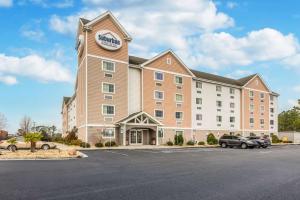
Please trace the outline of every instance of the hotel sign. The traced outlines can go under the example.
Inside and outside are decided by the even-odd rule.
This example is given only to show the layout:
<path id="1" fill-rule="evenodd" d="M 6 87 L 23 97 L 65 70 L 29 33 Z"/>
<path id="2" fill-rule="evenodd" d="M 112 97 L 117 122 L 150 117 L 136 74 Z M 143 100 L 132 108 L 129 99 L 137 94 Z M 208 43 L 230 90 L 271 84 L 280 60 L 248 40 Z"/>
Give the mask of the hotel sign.
<path id="1" fill-rule="evenodd" d="M 122 41 L 120 37 L 115 33 L 111 31 L 107 30 L 101 30 L 97 32 L 95 36 L 95 39 L 98 45 L 107 50 L 113 51 L 116 50 L 120 49 L 122 45 Z"/>

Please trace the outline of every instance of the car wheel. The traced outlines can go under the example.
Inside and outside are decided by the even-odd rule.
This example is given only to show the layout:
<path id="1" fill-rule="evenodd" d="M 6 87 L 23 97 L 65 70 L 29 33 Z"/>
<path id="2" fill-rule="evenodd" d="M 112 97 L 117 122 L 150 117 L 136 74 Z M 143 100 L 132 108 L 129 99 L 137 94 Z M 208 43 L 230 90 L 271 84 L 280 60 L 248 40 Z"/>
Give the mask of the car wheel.
<path id="1" fill-rule="evenodd" d="M 10 145 L 10 147 L 9 145 L 7 149 L 10 151 L 15 152 L 17 149 L 18 148 L 14 145 Z"/>
<path id="2" fill-rule="evenodd" d="M 242 143 L 241 148 L 243 149 L 247 149 L 247 147 L 248 147 L 246 143 Z"/>
<path id="3" fill-rule="evenodd" d="M 46 150 L 50 149 L 50 146 L 47 144 L 43 144 L 45 145 L 42 145 L 41 149 Z"/>
<path id="4" fill-rule="evenodd" d="M 221 146 L 222 148 L 226 148 L 227 146 L 227 144 L 226 143 L 222 143 Z"/>

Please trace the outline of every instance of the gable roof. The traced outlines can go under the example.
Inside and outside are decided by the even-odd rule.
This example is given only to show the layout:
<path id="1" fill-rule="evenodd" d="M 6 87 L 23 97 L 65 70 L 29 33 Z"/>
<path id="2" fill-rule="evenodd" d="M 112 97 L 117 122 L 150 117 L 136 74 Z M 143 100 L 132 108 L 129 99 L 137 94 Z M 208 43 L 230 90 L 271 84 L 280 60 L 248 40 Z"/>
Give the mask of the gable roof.
<path id="1" fill-rule="evenodd" d="M 227 84 L 241 86 L 240 82 L 237 80 L 225 77 L 212 74 L 204 72 L 197 71 L 195 70 L 191 70 L 195 75 L 198 78 L 200 78 L 213 81 Z"/>
<path id="2" fill-rule="evenodd" d="M 170 49 L 166 51 L 161 53 L 154 57 L 141 64 L 142 67 L 152 62 L 165 55 L 168 53 L 171 53 L 179 62 L 183 67 L 184 65 L 184 67 L 191 76 L 195 76 L 194 75 L 190 70 L 178 56 Z"/>
<path id="3" fill-rule="evenodd" d="M 106 12 L 100 15 L 92 20 L 88 20 L 83 18 L 81 18 L 82 23 L 84 23 L 84 26 L 88 28 L 88 27 L 92 27 L 94 24 L 106 18 L 107 17 L 111 17 L 111 18 L 119 30 L 126 36 L 125 39 L 129 41 L 133 40 L 132 39 L 132 38 L 129 34 L 119 22 L 110 11 L 106 11 Z"/>
<path id="4" fill-rule="evenodd" d="M 140 112 L 136 112 L 131 114 L 117 122 L 117 124 L 122 124 L 126 123 L 131 120 L 139 116 L 144 115 L 151 119 L 154 123 L 155 121 L 155 124 L 159 125 L 163 125 L 162 123 L 152 116 L 146 112 L 142 111 L 138 111 Z"/>
<path id="5" fill-rule="evenodd" d="M 80 19 L 83 24 L 84 25 L 90 22 L 90 20 L 84 18 L 80 18 Z"/>
<path id="6" fill-rule="evenodd" d="M 238 79 L 238 80 L 241 84 L 243 87 L 245 85 L 256 76 L 259 74 L 252 74 L 254 75 L 250 75 L 243 78 Z"/>

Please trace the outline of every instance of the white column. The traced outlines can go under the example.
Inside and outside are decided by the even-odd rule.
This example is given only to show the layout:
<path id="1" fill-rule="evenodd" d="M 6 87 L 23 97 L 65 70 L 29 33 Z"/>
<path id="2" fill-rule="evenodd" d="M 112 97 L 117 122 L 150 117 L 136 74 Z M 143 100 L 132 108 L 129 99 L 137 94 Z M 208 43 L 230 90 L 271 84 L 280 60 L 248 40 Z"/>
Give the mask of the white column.
<path id="1" fill-rule="evenodd" d="M 123 146 L 126 146 L 126 125 L 124 125 L 123 136 Z"/>
<path id="2" fill-rule="evenodd" d="M 160 145 L 158 143 L 158 127 L 156 127 L 156 145 Z"/>

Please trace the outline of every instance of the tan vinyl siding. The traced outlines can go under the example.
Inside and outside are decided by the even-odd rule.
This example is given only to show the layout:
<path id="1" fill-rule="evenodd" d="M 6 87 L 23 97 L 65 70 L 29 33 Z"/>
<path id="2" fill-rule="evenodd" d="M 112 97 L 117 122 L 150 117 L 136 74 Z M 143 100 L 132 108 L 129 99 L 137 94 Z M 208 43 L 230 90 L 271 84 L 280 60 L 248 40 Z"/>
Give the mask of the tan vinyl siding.
<path id="1" fill-rule="evenodd" d="M 128 42 L 124 40 L 124 36 L 121 31 L 117 28 L 113 22 L 110 17 L 107 17 L 101 21 L 93 26 L 91 31 L 88 32 L 88 54 L 89 54 L 110 58 L 112 58 L 116 60 L 121 60 L 127 62 L 128 62 Z M 113 51 L 109 51 L 102 48 L 96 43 L 95 38 L 95 34 L 100 30 L 109 30 L 119 35 L 122 40 L 122 46 L 119 50 Z"/>
<path id="2" fill-rule="evenodd" d="M 121 63 L 115 63 L 115 72 L 112 73 L 114 77 L 110 78 L 104 77 L 105 72 L 102 69 L 102 61 L 101 59 L 88 56 L 88 103 L 88 124 L 97 124 L 110 123 L 108 124 L 114 123 L 124 118 L 128 115 L 128 95 L 127 97 L 128 91 L 128 85 L 127 81 L 128 73 L 128 65 Z M 104 95 L 102 92 L 102 82 L 113 83 L 115 88 L 115 94 L 108 94 L 113 96 L 113 100 L 108 100 L 104 99 Z M 111 116 L 106 117 L 112 117 L 114 121 L 110 122 L 104 121 L 105 116 L 102 115 L 102 104 L 115 105 L 115 115 Z"/>

